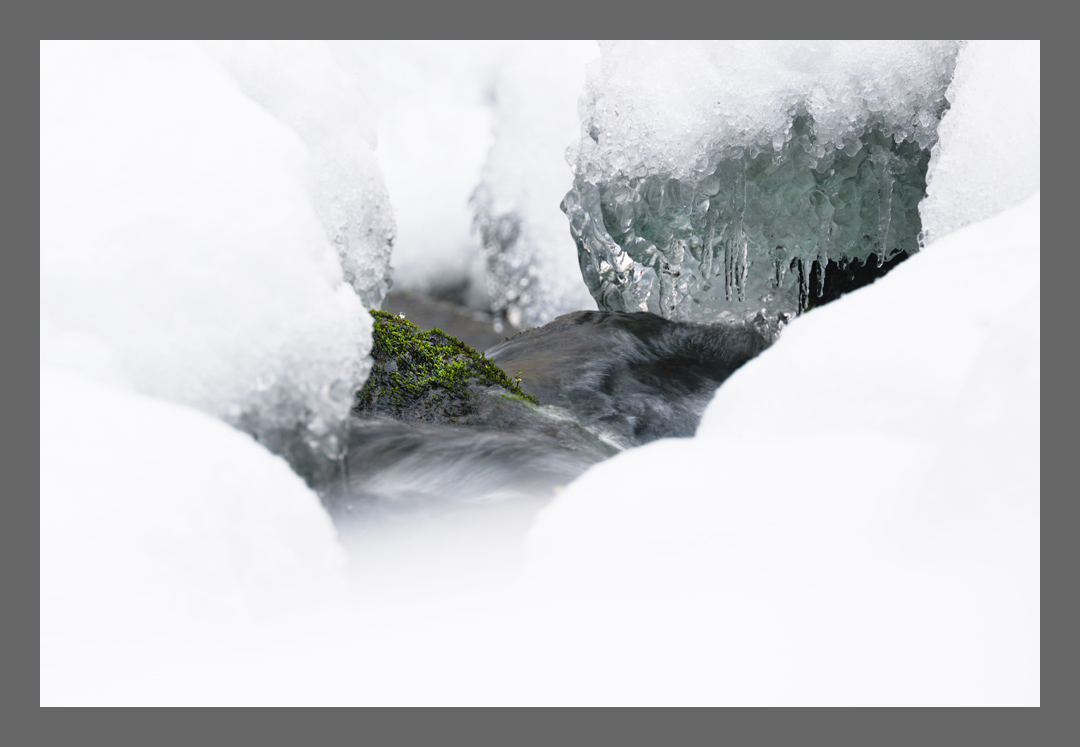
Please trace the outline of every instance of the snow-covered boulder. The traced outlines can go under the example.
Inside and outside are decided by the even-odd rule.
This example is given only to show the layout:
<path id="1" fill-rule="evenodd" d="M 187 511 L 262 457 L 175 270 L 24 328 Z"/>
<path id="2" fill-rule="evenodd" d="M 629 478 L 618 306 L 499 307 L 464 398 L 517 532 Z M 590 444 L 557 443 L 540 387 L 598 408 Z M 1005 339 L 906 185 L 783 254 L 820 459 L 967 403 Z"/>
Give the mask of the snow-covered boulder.
<path id="1" fill-rule="evenodd" d="M 654 42 L 605 42 L 600 62 L 590 69 L 579 145 L 572 157 L 576 181 L 564 204 L 578 245 L 584 278 L 601 309 L 653 312 L 674 320 L 713 322 L 733 316 L 781 318 L 804 310 L 812 272 L 824 273 L 830 262 L 844 270 L 850 263 L 882 262 L 918 250 L 919 203 L 924 195 L 926 170 L 959 47 L 953 41 Z"/>
<path id="2" fill-rule="evenodd" d="M 305 96 L 307 76 L 328 72 L 325 64 L 263 74 L 253 60 L 272 60 L 273 50 L 237 57 L 254 65 L 256 72 L 243 71 L 244 85 L 267 101 L 267 109 L 244 94 L 233 77 L 199 44 L 175 42 L 49 42 L 41 45 L 41 362 L 68 368 L 142 393 L 197 407 L 253 434 L 310 476 L 312 454 L 339 455 L 339 432 L 368 369 L 371 321 L 354 289 L 347 284 L 323 219 L 328 219 L 326 190 L 343 189 L 349 205 L 358 205 L 344 183 L 316 176 L 339 145 L 321 151 L 319 143 L 366 142 L 344 124 L 354 110 L 333 95 L 334 80 Z M 350 215 L 346 233 L 385 226 L 385 203 L 378 203 L 375 227 L 362 225 L 370 205 Z M 367 267 L 376 285 L 385 281 L 378 261 Z M 375 166 L 368 158 L 348 178 Z"/>

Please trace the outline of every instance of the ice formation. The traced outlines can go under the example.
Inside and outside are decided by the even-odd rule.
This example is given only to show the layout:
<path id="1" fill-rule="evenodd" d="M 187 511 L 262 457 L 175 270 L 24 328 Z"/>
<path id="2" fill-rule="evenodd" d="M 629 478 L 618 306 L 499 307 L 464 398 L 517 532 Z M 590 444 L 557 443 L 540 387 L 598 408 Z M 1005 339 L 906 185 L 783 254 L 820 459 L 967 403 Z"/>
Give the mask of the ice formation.
<path id="1" fill-rule="evenodd" d="M 374 155 L 375 135 L 374 121 L 348 75 L 335 61 L 329 48 L 322 42 L 289 41 L 220 41 L 206 43 L 207 50 L 232 74 L 245 93 L 294 130 L 308 149 L 312 204 L 339 257 L 345 280 L 351 284 L 367 307 L 380 308 L 390 284 L 390 257 L 395 228 L 385 185 Z"/>
<path id="2" fill-rule="evenodd" d="M 646 310 L 677 320 L 712 322 L 734 315 L 782 318 L 805 308 L 811 272 L 823 273 L 829 263 L 879 262 L 916 250 L 920 227 L 918 205 L 924 194 L 926 169 L 958 52 L 957 42 L 634 42 L 604 43 L 600 62 L 590 69 L 580 143 L 572 157 L 575 182 L 564 203 L 578 247 L 582 273 L 601 309 Z"/>
<path id="3" fill-rule="evenodd" d="M 484 245 L 492 309 L 514 327 L 539 326 L 564 313 L 596 307 L 581 277 L 576 260 L 575 245 L 558 205 L 573 181 L 564 154 L 579 132 L 578 102 L 585 80 L 585 66 L 599 54 L 595 42 L 571 42 L 536 42 L 520 46 L 501 69 L 495 91 L 494 142 L 486 160 L 481 181 L 474 196 L 476 225 Z"/>
<path id="4" fill-rule="evenodd" d="M 315 454 L 340 455 L 339 432 L 366 374 L 372 324 L 355 291 L 342 281 L 342 271 L 311 195 L 309 153 L 295 131 L 243 94 L 228 73 L 196 43 L 43 43 L 41 49 L 41 360 L 142 392 L 199 408 L 253 434 L 310 478 Z M 291 101 L 306 111 L 305 100 L 292 98 L 303 85 L 282 83 L 279 112 Z M 267 90 L 275 90 L 277 77 L 266 76 Z"/>
<path id="5" fill-rule="evenodd" d="M 927 179 L 927 195 L 920 207 L 925 243 L 930 242 L 966 224 L 989 217 L 1023 200 L 1038 190 L 1040 183 L 1040 41 L 976 41 L 966 42 L 958 58 L 954 77 L 946 94 L 951 106 L 939 128 L 939 142 L 934 146 Z"/>

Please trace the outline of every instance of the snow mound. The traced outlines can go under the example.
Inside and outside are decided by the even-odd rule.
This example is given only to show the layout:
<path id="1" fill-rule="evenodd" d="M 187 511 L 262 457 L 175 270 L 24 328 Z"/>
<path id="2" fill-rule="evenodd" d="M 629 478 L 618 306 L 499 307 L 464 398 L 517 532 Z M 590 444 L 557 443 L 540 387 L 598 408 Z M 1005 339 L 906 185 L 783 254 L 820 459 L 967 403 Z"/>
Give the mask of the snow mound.
<path id="1" fill-rule="evenodd" d="M 254 644 L 251 660 L 264 659 L 275 635 L 304 633 L 303 621 L 311 614 L 327 618 L 346 591 L 345 558 L 330 520 L 316 496 L 286 464 L 248 436 L 197 410 L 102 385 L 70 372 L 44 367 L 41 373 L 40 551 L 41 679 L 43 701 L 113 701 L 120 689 L 135 697 L 167 668 L 198 662 L 206 669 Z M 188 681 L 181 690 L 200 689 Z"/>
<path id="2" fill-rule="evenodd" d="M 960 53 L 953 80 L 946 95 L 951 105 L 939 128 L 939 142 L 934 147 L 927 178 L 927 197 L 920 206 L 924 235 L 927 243 L 972 222 L 989 217 L 1020 202 L 1040 189 L 1040 41 L 970 41 Z"/>
<path id="3" fill-rule="evenodd" d="M 323 42 L 281 41 L 206 42 L 208 50 L 236 79 L 242 91 L 294 130 L 308 148 L 312 201 L 320 221 L 338 253 L 346 281 L 350 283 L 366 306 L 380 308 L 389 286 L 391 247 L 395 231 L 386 188 L 373 151 L 375 144 L 375 123 L 345 71 L 336 64 L 329 48 Z"/>
<path id="4" fill-rule="evenodd" d="M 949 235 L 869 286 L 792 322 L 781 341 L 736 372 L 717 392 L 694 439 L 659 441 L 594 466 L 542 513 L 530 539 L 524 597 L 536 611 L 568 610 L 605 634 L 602 641 L 566 633 L 548 645 L 573 661 L 582 655 L 602 664 L 634 651 L 634 675 L 626 681 L 603 679 L 613 702 L 761 704 L 1037 704 L 1039 700 L 1039 197 L 1007 212 Z M 1005 262 L 1017 272 L 1001 274 Z"/>
<path id="5" fill-rule="evenodd" d="M 336 458 L 340 449 L 338 433 L 368 369 L 371 323 L 353 289 L 342 281 L 342 270 L 319 216 L 320 190 L 334 185 L 312 177 L 312 166 L 338 153 L 336 144 L 311 158 L 301 138 L 369 147 L 361 132 L 349 129 L 350 105 L 318 89 L 303 97 L 305 81 L 322 63 L 295 69 L 296 81 L 279 70 L 251 75 L 249 82 L 294 129 L 248 98 L 203 48 L 190 43 L 42 43 L 41 54 L 41 360 L 150 395 L 197 407 L 253 434 L 310 478 L 313 452 Z M 376 263 L 365 270 L 378 280 L 383 272 Z M 275 55 L 260 52 L 249 59 L 263 62 Z M 358 175 L 373 165 L 356 163 Z"/>
<path id="6" fill-rule="evenodd" d="M 565 202 L 587 285 L 602 309 L 651 311 L 676 320 L 715 322 L 733 315 L 751 317 L 760 312 L 775 320 L 805 309 L 812 264 L 823 274 L 829 263 L 878 262 L 918 250 L 919 202 L 924 194 L 927 162 L 946 103 L 944 95 L 953 71 L 959 44 L 949 41 L 891 42 L 614 42 L 604 44 L 601 60 L 590 70 L 580 143 L 572 157 L 576 181 Z M 790 268 L 796 277 L 783 283 Z"/>
<path id="7" fill-rule="evenodd" d="M 476 225 L 485 247 L 492 309 L 516 328 L 540 326 L 567 312 L 596 307 L 581 277 L 574 243 L 559 205 L 574 180 L 564 154 L 579 132 L 578 101 L 585 83 L 585 66 L 599 54 L 594 41 L 524 43 L 501 68 L 495 90 L 495 135 L 474 200 Z"/>

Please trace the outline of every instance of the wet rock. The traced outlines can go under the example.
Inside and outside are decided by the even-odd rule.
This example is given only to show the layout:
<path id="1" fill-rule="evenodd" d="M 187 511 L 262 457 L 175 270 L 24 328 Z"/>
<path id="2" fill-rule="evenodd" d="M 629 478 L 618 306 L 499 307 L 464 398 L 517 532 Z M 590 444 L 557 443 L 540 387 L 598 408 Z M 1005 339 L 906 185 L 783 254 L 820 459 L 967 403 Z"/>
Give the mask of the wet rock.
<path id="1" fill-rule="evenodd" d="M 381 311 L 374 311 L 373 369 L 357 400 L 349 427 L 346 455 L 339 465 L 339 476 L 321 491 L 324 503 L 337 520 L 409 509 L 519 499 L 547 499 L 592 465 L 617 453 L 621 447 L 555 406 L 542 406 L 487 357 L 438 329 L 423 331 L 409 321 Z"/>
<path id="2" fill-rule="evenodd" d="M 738 368 L 766 348 L 773 339 L 764 326 L 747 323 L 707 325 L 670 321 L 650 313 L 584 311 L 563 315 L 545 326 L 520 333 L 486 351 L 492 361 L 511 374 L 520 377 L 521 386 L 542 404 L 556 406 L 572 413 L 584 424 L 612 434 L 627 445 L 636 445 L 667 437 L 692 437 L 702 414 L 717 387 Z"/>
<path id="3" fill-rule="evenodd" d="M 408 320 L 382 311 L 372 310 L 374 321 L 372 356 L 374 363 L 367 381 L 358 395 L 354 413 L 360 417 L 387 417 L 403 421 L 463 425 L 485 425 L 500 417 L 487 412 L 497 405 L 497 401 L 485 395 L 494 391 L 510 403 L 539 405 L 535 398 L 521 390 L 518 384 L 488 358 L 454 337 L 436 329 L 424 331 Z"/>

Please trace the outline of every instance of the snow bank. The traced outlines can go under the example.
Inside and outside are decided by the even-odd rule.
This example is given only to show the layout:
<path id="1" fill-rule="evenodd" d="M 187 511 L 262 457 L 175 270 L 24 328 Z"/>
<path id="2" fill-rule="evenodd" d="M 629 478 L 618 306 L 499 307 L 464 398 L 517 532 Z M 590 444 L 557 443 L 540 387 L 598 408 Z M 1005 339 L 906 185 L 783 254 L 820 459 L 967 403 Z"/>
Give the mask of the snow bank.
<path id="1" fill-rule="evenodd" d="M 573 239 L 559 205 L 574 180 L 564 155 L 579 133 L 578 102 L 585 83 L 585 66 L 599 54 L 595 42 L 570 42 L 537 42 L 521 45 L 500 70 L 495 92 L 495 135 L 475 197 L 476 221 L 485 246 L 492 308 L 518 328 L 544 325 L 560 314 L 596 307 L 582 279 Z"/>
<path id="2" fill-rule="evenodd" d="M 154 680 L 178 666 L 202 666 L 202 676 L 179 682 L 180 697 L 194 697 L 216 663 L 235 659 L 243 649 L 253 662 L 265 658 L 276 636 L 293 636 L 292 648 L 302 647 L 315 630 L 305 626 L 312 615 L 325 621 L 347 593 L 344 556 L 331 523 L 317 497 L 287 465 L 248 436 L 197 410 L 105 386 L 70 372 L 44 366 L 41 373 L 40 549 L 41 683 L 43 702 L 114 702 L 121 691 L 133 702 L 153 691 Z"/>
<path id="3" fill-rule="evenodd" d="M 353 289 L 342 282 L 342 271 L 312 200 L 312 162 L 297 132 L 314 143 L 325 124 L 333 136 L 353 110 L 319 90 L 301 97 L 310 68 L 297 69 L 295 81 L 280 71 L 249 76 L 272 101 L 268 105 L 297 129 L 291 129 L 241 92 L 227 73 L 200 46 L 184 43 L 42 43 L 41 54 L 41 360 L 150 395 L 197 407 L 255 434 L 278 453 L 289 453 L 296 466 L 306 448 L 337 454 L 337 432 L 368 369 L 371 323 Z"/>
<path id="4" fill-rule="evenodd" d="M 1040 41 L 969 41 L 960 53 L 953 80 L 946 94 L 951 106 L 939 129 L 939 142 L 934 148 L 927 179 L 927 197 L 920 206 L 925 240 L 929 242 L 965 225 L 991 216 L 1020 202 L 1040 189 Z"/>
<path id="5" fill-rule="evenodd" d="M 375 131 L 373 119 L 345 71 L 337 65 L 325 42 L 295 41 L 222 41 L 205 43 L 208 50 L 233 75 L 245 93 L 294 130 L 308 149 L 312 204 L 339 257 L 346 278 L 366 306 L 380 308 L 389 286 L 389 267 L 394 224 L 385 185 L 374 155 Z"/>
<path id="6" fill-rule="evenodd" d="M 865 42 L 636 42 L 605 42 L 601 61 L 590 70 L 579 148 L 572 157 L 576 181 L 564 204 L 578 245 L 584 279 L 602 309 L 651 311 L 672 319 L 715 323 L 730 315 L 780 317 L 803 309 L 813 262 L 823 273 L 829 262 L 882 261 L 916 249 L 927 162 L 942 112 L 959 45 L 949 41 Z M 796 273 L 783 285 L 789 267 Z"/>
<path id="7" fill-rule="evenodd" d="M 735 373 L 717 393 L 694 439 L 662 441 L 628 452 L 592 468 L 542 513 L 531 538 L 525 600 L 536 610 L 569 610 L 605 632 L 603 640 L 564 631 L 548 644 L 567 661 L 588 654 L 595 662 L 627 657 L 635 663 L 629 679 L 602 677 L 607 697 L 617 702 L 858 704 L 1038 704 L 1039 691 L 1039 200 L 1037 196 L 1010 211 L 947 236 L 873 284 L 792 322 L 780 342 Z"/>

